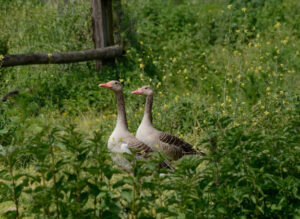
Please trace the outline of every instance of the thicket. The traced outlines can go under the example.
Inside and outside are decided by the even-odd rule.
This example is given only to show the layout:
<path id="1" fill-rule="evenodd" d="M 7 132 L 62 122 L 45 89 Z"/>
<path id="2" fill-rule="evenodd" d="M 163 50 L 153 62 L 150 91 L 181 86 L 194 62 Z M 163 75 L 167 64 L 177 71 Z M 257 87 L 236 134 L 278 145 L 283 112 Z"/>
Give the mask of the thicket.
<path id="1" fill-rule="evenodd" d="M 11 68 L 0 68 L 0 95 L 18 88 L 21 93 L 0 104 L 0 214 L 6 218 L 26 217 L 45 218 L 253 218 L 300 218 L 300 162 L 300 94 L 299 90 L 300 46 L 300 2 L 292 0 L 247 1 L 237 0 L 220 1 L 184 0 L 169 1 L 149 0 L 123 0 L 122 4 L 121 33 L 126 52 L 114 65 L 106 66 L 101 73 L 94 72 L 94 62 L 60 65 L 23 66 Z M 93 47 L 92 40 L 89 1 L 71 1 L 62 7 L 53 1 L 0 0 L 0 65 L 4 54 L 24 53 L 39 51 L 49 52 L 79 50 Z M 154 123 L 158 129 L 173 133 L 205 151 L 209 155 L 203 158 L 189 156 L 171 164 L 177 169 L 162 176 L 156 166 L 163 158 L 158 154 L 154 154 L 151 161 L 134 161 L 132 174 L 116 168 L 111 160 L 106 143 L 116 121 L 114 95 L 96 85 L 112 79 L 123 81 L 130 129 L 133 133 L 137 128 L 143 113 L 143 98 L 130 95 L 130 91 L 143 85 L 150 84 L 155 88 Z"/>

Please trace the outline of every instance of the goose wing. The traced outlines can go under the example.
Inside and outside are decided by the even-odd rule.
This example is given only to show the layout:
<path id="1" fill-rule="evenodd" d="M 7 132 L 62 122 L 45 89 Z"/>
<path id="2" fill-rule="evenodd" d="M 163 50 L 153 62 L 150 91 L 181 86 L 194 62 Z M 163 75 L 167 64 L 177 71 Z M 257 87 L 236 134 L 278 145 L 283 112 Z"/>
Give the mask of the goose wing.
<path id="1" fill-rule="evenodd" d="M 167 133 L 161 132 L 159 136 L 160 141 L 171 146 L 178 148 L 182 150 L 183 155 L 188 154 L 195 154 L 199 153 L 202 155 L 206 155 L 202 152 L 199 152 L 192 148 L 194 147 L 190 144 L 171 134 Z"/>
<path id="2" fill-rule="evenodd" d="M 143 154 L 145 155 L 154 151 L 147 145 L 137 139 L 133 136 L 129 136 L 129 137 L 124 138 L 123 141 L 124 142 L 129 146 L 126 146 L 130 149 L 132 149 L 136 151 L 137 151 L 138 154 Z"/>
<path id="3" fill-rule="evenodd" d="M 124 141 L 126 143 L 128 148 L 137 151 L 137 154 L 140 155 L 145 156 L 143 157 L 148 157 L 149 153 L 153 152 L 153 150 L 147 145 L 137 139 L 133 136 L 129 136 L 129 137 L 123 139 L 123 143 Z M 171 166 L 171 165 L 164 161 L 159 164 L 160 169 L 161 168 L 167 168 L 173 170 L 175 169 Z"/>

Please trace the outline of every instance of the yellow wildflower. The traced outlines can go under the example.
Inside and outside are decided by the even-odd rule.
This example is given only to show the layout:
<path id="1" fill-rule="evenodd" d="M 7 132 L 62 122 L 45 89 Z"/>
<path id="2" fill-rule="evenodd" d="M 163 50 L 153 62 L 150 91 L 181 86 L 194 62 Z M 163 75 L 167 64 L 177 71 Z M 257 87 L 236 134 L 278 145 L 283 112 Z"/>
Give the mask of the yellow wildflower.
<path id="1" fill-rule="evenodd" d="M 281 22 L 277 22 L 274 26 L 275 28 L 279 28 L 281 24 L 279 23 Z"/>
<path id="2" fill-rule="evenodd" d="M 144 64 L 140 64 L 139 66 L 142 70 L 144 68 Z"/>
<path id="3" fill-rule="evenodd" d="M 245 7 L 241 9 L 243 12 L 246 12 L 246 8 Z"/>
<path id="4" fill-rule="evenodd" d="M 229 5 L 226 7 L 230 10 L 232 7 L 231 3 L 230 5 Z"/>
<path id="5" fill-rule="evenodd" d="M 267 111 L 265 111 L 264 114 L 267 115 L 270 113 Z"/>
<path id="6" fill-rule="evenodd" d="M 288 40 L 284 39 L 286 40 L 282 40 L 281 43 L 285 45 L 287 44 Z"/>

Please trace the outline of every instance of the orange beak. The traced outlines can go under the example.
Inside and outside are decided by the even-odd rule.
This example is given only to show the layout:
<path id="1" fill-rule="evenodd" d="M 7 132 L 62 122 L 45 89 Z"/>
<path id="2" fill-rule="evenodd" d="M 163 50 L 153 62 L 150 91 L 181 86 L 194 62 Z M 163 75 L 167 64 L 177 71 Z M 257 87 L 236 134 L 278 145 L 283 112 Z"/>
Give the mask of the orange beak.
<path id="1" fill-rule="evenodd" d="M 107 83 L 97 85 L 100 87 L 109 88 L 111 88 L 112 87 L 110 83 L 111 82 L 107 82 Z"/>
<path id="2" fill-rule="evenodd" d="M 132 91 L 132 94 L 138 94 L 136 95 L 142 94 L 142 89 L 140 88 L 134 91 Z"/>

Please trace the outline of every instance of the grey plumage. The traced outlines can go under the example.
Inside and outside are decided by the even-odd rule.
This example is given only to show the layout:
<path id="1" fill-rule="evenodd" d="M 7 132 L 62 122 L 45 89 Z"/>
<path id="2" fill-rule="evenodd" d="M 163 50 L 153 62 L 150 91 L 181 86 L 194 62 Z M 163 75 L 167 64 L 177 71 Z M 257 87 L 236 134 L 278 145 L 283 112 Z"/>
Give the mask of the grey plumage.
<path id="1" fill-rule="evenodd" d="M 198 154 L 205 155 L 205 153 L 201 152 L 195 150 L 192 145 L 173 135 L 168 133 L 162 132 L 154 128 L 152 122 L 152 115 L 153 93 L 153 89 L 148 86 L 144 86 L 133 92 L 133 94 L 139 94 L 147 97 L 146 98 L 145 109 L 143 119 L 137 131 L 136 135 L 137 139 L 143 142 L 149 146 L 154 150 L 163 152 L 166 155 L 174 160 L 178 159 L 185 155 Z"/>
<path id="2" fill-rule="evenodd" d="M 125 104 L 122 86 L 120 82 L 116 81 L 111 81 L 107 83 L 98 85 L 101 87 L 104 87 L 113 90 L 116 96 L 117 108 L 117 123 L 108 141 L 108 147 L 112 153 L 112 157 L 115 163 L 119 166 L 125 169 L 130 169 L 131 165 L 129 161 L 124 158 L 121 154 L 124 153 L 131 153 L 131 150 L 134 150 L 138 159 L 142 157 L 147 158 L 153 150 L 147 145 L 141 141 L 140 141 L 129 132 L 128 127 L 125 108 Z M 163 162 L 159 165 L 162 167 L 166 167 L 172 169 L 172 167 L 165 162 Z"/>

